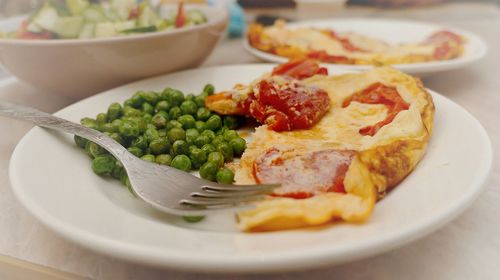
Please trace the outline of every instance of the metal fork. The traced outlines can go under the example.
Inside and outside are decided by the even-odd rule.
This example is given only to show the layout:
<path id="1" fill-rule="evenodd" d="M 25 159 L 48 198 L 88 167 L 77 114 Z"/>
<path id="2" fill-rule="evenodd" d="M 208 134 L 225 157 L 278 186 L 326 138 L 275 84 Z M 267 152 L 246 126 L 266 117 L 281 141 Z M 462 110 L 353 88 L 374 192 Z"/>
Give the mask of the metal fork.
<path id="1" fill-rule="evenodd" d="M 137 196 L 154 207 L 164 212 L 177 215 L 203 215 L 215 210 L 239 207 L 250 202 L 260 199 L 280 185 L 241 185 L 219 184 L 202 179 L 177 169 L 141 160 L 132 154 L 124 147 L 103 133 L 32 108 L 10 103 L 5 101 L 0 101 L 0 115 L 32 122 L 38 126 L 74 134 L 94 142 L 104 148 L 119 160 L 127 172 L 130 183 Z"/>

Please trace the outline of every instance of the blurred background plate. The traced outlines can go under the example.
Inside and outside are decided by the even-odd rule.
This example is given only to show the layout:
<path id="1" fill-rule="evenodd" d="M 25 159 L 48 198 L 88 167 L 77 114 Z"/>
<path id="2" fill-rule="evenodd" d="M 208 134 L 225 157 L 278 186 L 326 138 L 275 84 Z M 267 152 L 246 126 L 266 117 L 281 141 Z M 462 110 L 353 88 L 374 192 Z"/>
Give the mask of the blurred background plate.
<path id="1" fill-rule="evenodd" d="M 477 36 L 464 30 L 435 24 L 415 21 L 411 21 L 380 19 L 371 19 L 351 18 L 353 19 L 317 20 L 294 22 L 288 24 L 290 28 L 301 27 L 306 27 L 329 28 L 339 32 L 354 32 L 372 37 L 378 38 L 392 44 L 415 42 L 422 41 L 431 34 L 436 31 L 445 29 L 455 32 L 463 36 L 467 39 L 464 54 L 457 58 L 449 60 L 407 64 L 395 64 L 394 67 L 407 73 L 423 75 L 430 73 L 445 71 L 462 68 L 476 62 L 486 55 L 488 49 L 486 43 Z M 281 63 L 287 61 L 287 58 L 264 52 L 254 48 L 250 45 L 247 39 L 244 39 L 244 45 L 247 50 L 254 55 L 266 61 Z M 348 70 L 367 70 L 373 66 L 367 65 L 334 64 Z"/>

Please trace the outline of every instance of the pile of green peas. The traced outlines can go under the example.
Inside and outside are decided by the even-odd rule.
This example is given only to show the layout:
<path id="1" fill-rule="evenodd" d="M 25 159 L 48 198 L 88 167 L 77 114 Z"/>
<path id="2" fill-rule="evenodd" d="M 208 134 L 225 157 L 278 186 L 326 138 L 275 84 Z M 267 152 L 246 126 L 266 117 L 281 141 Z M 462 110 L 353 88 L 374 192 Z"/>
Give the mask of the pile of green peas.
<path id="1" fill-rule="evenodd" d="M 107 112 L 98 114 L 95 118 L 82 118 L 81 125 L 103 132 L 122 145 L 131 153 L 144 160 L 173 167 L 187 172 L 198 169 L 201 178 L 222 183 L 232 183 L 234 179 L 234 172 L 224 167 L 224 163 L 232 161 L 234 157 L 240 157 L 246 147 L 246 141 L 240 137 L 236 130 L 242 121 L 235 116 L 221 116 L 205 107 L 205 98 L 214 93 L 214 87 L 208 83 L 199 95 L 187 94 L 175 89 L 167 88 L 161 92 L 145 91 L 138 91 L 130 98 L 125 100 L 123 104 L 113 103 L 109 106 Z M 92 158 L 92 171 L 101 176 L 110 176 L 118 179 L 132 191 L 128 177 L 121 163 L 104 149 L 97 144 L 75 135 L 75 141 L 78 146 L 86 150 L 87 154 Z"/>

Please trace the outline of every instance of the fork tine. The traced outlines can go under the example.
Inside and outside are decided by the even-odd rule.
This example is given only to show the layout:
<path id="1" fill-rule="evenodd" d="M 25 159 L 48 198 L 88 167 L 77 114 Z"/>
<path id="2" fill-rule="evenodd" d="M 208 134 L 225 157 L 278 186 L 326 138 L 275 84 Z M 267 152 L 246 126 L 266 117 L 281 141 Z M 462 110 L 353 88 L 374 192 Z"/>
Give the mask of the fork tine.
<path id="1" fill-rule="evenodd" d="M 221 191 L 221 192 L 225 191 L 242 192 L 261 191 L 270 192 L 276 188 L 280 186 L 280 184 L 273 184 L 251 185 L 225 185 L 220 184 L 216 185 L 205 185 L 200 188 L 205 191 Z"/>
<path id="2" fill-rule="evenodd" d="M 199 192 L 193 192 L 189 195 L 192 197 L 196 197 L 212 199 L 223 198 L 232 198 L 245 197 L 257 195 L 266 195 L 270 193 L 267 191 L 256 191 L 240 192 L 226 191 L 222 192 L 216 191 L 203 191 L 203 190 Z"/>
<path id="3" fill-rule="evenodd" d="M 212 206 L 222 206 L 226 205 L 229 206 L 233 206 L 239 204 L 253 201 L 261 199 L 265 197 L 264 195 L 256 195 L 252 196 L 245 197 L 229 198 L 210 198 L 194 197 L 190 199 L 184 199 L 179 202 L 184 205 L 199 206 L 209 207 Z"/>

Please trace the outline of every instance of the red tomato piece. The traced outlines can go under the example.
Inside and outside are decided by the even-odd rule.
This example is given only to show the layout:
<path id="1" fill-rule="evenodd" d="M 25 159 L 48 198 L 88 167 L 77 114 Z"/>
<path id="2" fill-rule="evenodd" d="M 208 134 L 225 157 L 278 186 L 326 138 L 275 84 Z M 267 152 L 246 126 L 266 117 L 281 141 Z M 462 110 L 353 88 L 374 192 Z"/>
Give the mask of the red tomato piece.
<path id="1" fill-rule="evenodd" d="M 328 71 L 326 68 L 318 66 L 318 63 L 313 60 L 309 59 L 293 59 L 286 63 L 276 66 L 273 70 L 272 75 L 285 76 L 301 80 L 313 76 L 317 74 L 322 75 L 328 75 Z"/>
<path id="2" fill-rule="evenodd" d="M 175 21 L 175 27 L 178 28 L 182 27 L 185 25 L 186 21 L 186 16 L 184 12 L 184 5 L 183 1 L 181 1 L 178 6 L 178 10 L 177 15 Z"/>
<path id="3" fill-rule="evenodd" d="M 343 102 L 343 107 L 349 106 L 352 101 L 369 104 L 383 104 L 388 108 L 387 117 L 383 120 L 371 126 L 367 126 L 360 129 L 359 133 L 363 135 L 368 135 L 372 136 L 376 134 L 379 129 L 393 121 L 397 114 L 401 111 L 409 109 L 409 104 L 404 101 L 395 88 L 384 85 L 378 82 L 371 85 L 362 91 L 354 94 Z"/>

